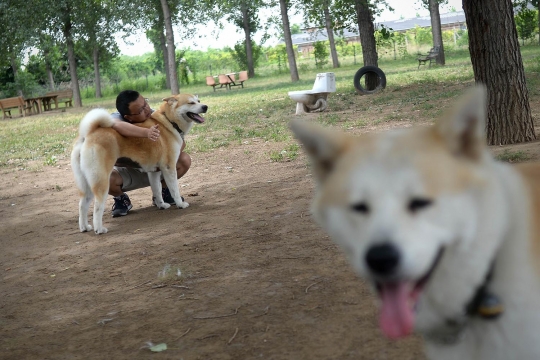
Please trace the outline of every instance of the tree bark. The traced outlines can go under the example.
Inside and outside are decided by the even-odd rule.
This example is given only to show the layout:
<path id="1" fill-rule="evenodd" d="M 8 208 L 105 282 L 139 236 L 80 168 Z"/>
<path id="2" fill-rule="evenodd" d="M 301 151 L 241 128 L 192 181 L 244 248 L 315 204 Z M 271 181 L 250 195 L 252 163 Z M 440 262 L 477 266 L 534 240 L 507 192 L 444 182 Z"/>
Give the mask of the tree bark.
<path id="1" fill-rule="evenodd" d="M 439 6 L 439 0 L 429 0 L 429 8 L 431 23 L 433 42 L 433 46 L 439 46 L 439 54 L 436 60 L 437 64 L 441 65 L 445 65 L 445 59 L 443 43 L 440 17 Z"/>
<path id="2" fill-rule="evenodd" d="M 530 141 L 536 138 L 531 114 L 528 94 L 517 32 L 513 15 L 512 2 L 508 0 L 462 0 L 469 34 L 469 49 L 476 82 L 485 84 L 488 91 L 487 116 L 487 133 L 488 143 L 492 145 L 500 145 Z"/>
<path id="3" fill-rule="evenodd" d="M 71 9 L 69 5 L 64 9 L 64 12 L 63 34 L 66 41 L 68 56 L 69 71 L 71 80 L 71 88 L 73 92 L 73 101 L 74 107 L 82 107 L 82 102 L 79 85 L 77 73 L 77 68 L 73 41 L 71 33 L 72 26 L 70 14 L 71 14 Z"/>
<path id="4" fill-rule="evenodd" d="M 102 97 L 101 88 L 101 82 L 99 66 L 99 49 L 98 44 L 94 45 L 93 53 L 94 73 L 95 95 L 96 98 L 100 98 Z"/>
<path id="5" fill-rule="evenodd" d="M 171 92 L 174 96 L 175 95 L 180 93 L 176 66 L 175 55 L 174 37 L 171 18 L 170 9 L 167 0 L 160 0 L 161 2 L 164 20 L 166 33 L 167 52 L 168 58 L 168 70 L 170 78 Z"/>
<path id="6" fill-rule="evenodd" d="M 255 75 L 252 48 L 251 35 L 251 31 L 249 23 L 249 12 L 246 3 L 242 0 L 241 6 L 241 10 L 243 22 L 243 27 L 245 35 L 245 39 L 246 53 L 248 69 L 248 77 L 252 77 Z"/>
<path id="7" fill-rule="evenodd" d="M 325 26 L 327 31 L 330 48 L 333 66 L 333 68 L 339 68 L 340 66 L 337 53 L 336 48 L 333 31 L 332 21 L 329 10 L 329 2 L 330 1 L 326 0 L 323 5 L 324 9 L 323 9 L 325 21 Z"/>
<path id="8" fill-rule="evenodd" d="M 280 6 L 283 25 L 284 35 L 284 41 L 285 41 L 288 60 L 290 73 L 292 82 L 299 81 L 299 76 L 297 68 L 295 55 L 293 46 L 291 33 L 288 15 L 287 0 L 280 0 Z"/>
<path id="9" fill-rule="evenodd" d="M 374 33 L 375 33 L 372 14 L 367 0 L 355 0 L 355 10 L 356 12 L 361 44 L 364 63 L 364 67 L 369 65 L 378 67 L 378 55 L 376 49 L 376 43 Z M 365 85 L 368 90 L 372 90 L 376 88 L 378 84 L 378 77 L 372 73 L 368 73 L 365 77 Z"/>
<path id="10" fill-rule="evenodd" d="M 166 38 L 164 32 L 163 34 L 163 29 L 160 29 L 160 45 L 161 47 L 164 64 L 164 71 L 166 78 L 166 89 L 171 89 L 170 76 L 169 71 L 168 50 L 167 52 Z"/>

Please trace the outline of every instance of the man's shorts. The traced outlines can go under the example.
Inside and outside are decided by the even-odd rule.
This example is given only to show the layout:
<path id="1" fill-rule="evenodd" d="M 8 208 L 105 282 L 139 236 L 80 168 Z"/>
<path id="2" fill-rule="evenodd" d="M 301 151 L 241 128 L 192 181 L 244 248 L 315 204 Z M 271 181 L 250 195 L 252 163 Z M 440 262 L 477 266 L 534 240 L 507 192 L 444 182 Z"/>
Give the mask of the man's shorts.
<path id="1" fill-rule="evenodd" d="M 118 171 L 121 176 L 123 180 L 122 190 L 125 192 L 142 188 L 149 187 L 150 185 L 147 173 L 142 171 L 141 169 L 124 167 L 114 167 L 114 169 Z"/>

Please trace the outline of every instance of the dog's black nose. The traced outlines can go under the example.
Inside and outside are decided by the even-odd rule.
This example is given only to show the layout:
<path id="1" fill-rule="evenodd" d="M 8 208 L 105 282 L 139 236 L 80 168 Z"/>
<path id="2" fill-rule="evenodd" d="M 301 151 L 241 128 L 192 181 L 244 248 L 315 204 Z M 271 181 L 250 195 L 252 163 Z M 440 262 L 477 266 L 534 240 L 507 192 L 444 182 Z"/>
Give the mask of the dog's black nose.
<path id="1" fill-rule="evenodd" d="M 206 105 L 204 105 L 202 106 L 203 112 L 207 112 L 208 106 Z"/>
<path id="2" fill-rule="evenodd" d="M 398 267 L 400 259 L 400 253 L 396 246 L 390 243 L 382 243 L 384 244 L 373 245 L 367 252 L 365 258 L 366 262 L 368 266 L 371 271 L 378 275 L 391 275 Z"/>

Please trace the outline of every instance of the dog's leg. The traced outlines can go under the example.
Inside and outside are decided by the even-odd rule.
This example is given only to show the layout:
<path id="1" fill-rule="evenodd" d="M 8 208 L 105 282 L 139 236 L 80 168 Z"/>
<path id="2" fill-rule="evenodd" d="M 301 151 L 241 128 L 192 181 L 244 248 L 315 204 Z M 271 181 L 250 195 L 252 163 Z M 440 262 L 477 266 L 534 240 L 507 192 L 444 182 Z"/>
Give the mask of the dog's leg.
<path id="1" fill-rule="evenodd" d="M 83 232 L 91 231 L 92 230 L 92 226 L 88 223 L 88 214 L 89 206 L 93 198 L 93 193 L 92 195 L 91 191 L 88 193 L 83 195 L 80 200 L 79 205 L 79 223 L 80 231 Z"/>
<path id="2" fill-rule="evenodd" d="M 108 186 L 106 191 L 97 193 L 95 198 L 94 205 L 94 213 L 93 218 L 94 230 L 96 234 L 103 234 L 108 232 L 107 228 L 103 227 L 103 216 L 108 190 Z"/>
<path id="3" fill-rule="evenodd" d="M 170 206 L 170 204 L 164 202 L 162 195 L 162 188 L 160 178 L 161 172 L 149 172 L 147 173 L 152 191 L 155 204 L 160 209 L 168 209 Z"/>
<path id="4" fill-rule="evenodd" d="M 164 180 L 167 185 L 172 196 L 178 208 L 186 208 L 190 205 L 187 202 L 183 201 L 179 191 L 176 169 L 173 164 L 172 170 L 162 170 Z"/>

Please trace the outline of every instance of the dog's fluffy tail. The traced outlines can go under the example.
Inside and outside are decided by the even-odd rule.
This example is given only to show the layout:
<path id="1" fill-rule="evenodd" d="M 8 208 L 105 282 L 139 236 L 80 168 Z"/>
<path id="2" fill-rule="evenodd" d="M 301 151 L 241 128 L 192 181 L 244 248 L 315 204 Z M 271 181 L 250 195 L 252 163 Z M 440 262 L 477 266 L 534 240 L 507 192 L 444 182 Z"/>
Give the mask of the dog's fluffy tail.
<path id="1" fill-rule="evenodd" d="M 109 113 L 105 109 L 97 108 L 99 109 L 94 109 L 88 112 L 82 120 L 79 127 L 79 137 L 81 141 L 84 141 L 84 138 L 92 131 L 99 127 L 113 127 L 114 121 Z"/>

